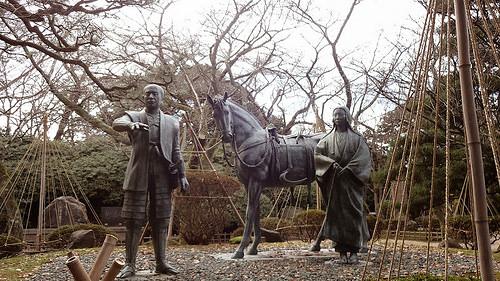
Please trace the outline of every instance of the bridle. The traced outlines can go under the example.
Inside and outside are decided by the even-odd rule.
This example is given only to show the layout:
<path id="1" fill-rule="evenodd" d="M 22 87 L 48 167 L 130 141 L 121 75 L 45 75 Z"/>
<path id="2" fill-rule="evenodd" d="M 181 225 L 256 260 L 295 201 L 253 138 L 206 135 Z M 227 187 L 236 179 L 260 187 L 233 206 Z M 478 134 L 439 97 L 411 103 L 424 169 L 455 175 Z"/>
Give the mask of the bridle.
<path id="1" fill-rule="evenodd" d="M 267 133 L 265 136 L 265 140 L 261 142 L 255 143 L 245 147 L 240 151 L 236 143 L 236 132 L 232 123 L 230 126 L 230 130 L 227 129 L 225 122 L 220 122 L 221 124 L 222 134 L 229 132 L 229 134 L 232 138 L 232 144 L 235 152 L 235 156 L 242 165 L 248 168 L 254 168 L 259 166 L 263 164 L 267 157 L 269 153 L 268 144 L 269 140 L 269 136 Z M 263 143 L 265 143 L 265 152 L 261 159 L 255 164 L 250 164 L 246 162 L 241 158 L 240 153 Z M 224 141 L 222 141 L 223 151 L 224 158 L 227 164 L 231 167 L 235 167 L 235 163 L 230 163 L 227 153 L 225 148 Z"/>
<path id="2" fill-rule="evenodd" d="M 242 165 L 248 168 L 254 168 L 259 166 L 263 164 L 263 163 L 266 159 L 268 155 L 270 150 L 268 148 L 269 138 L 268 134 L 265 135 L 266 137 L 264 141 L 256 143 L 244 148 L 243 150 L 239 151 L 238 147 L 236 145 L 235 134 L 233 134 L 233 147 L 235 152 L 235 156 Z M 258 145 L 262 144 L 263 142 L 265 145 L 265 152 L 261 159 L 260 159 L 258 163 L 254 164 L 250 164 L 246 162 L 241 158 L 240 153 Z M 230 163 L 227 154 L 225 147 L 224 142 L 222 142 L 224 159 L 225 159 L 226 163 L 231 167 L 235 167 L 235 164 Z"/>

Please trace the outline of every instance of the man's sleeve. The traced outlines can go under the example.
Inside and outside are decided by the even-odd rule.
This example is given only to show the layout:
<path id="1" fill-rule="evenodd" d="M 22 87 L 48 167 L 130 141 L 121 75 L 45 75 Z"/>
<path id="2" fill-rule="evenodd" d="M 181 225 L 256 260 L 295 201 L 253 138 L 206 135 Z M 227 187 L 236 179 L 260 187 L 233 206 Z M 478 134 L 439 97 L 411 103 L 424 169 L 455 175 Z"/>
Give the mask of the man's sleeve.
<path id="1" fill-rule="evenodd" d="M 124 115 L 114 120 L 112 126 L 113 129 L 119 132 L 128 131 L 129 129 L 129 125 L 132 121 L 129 115 L 128 114 L 124 114 Z"/>
<path id="2" fill-rule="evenodd" d="M 179 135 L 179 122 L 177 121 L 173 121 L 175 122 L 172 147 L 172 158 L 173 164 L 176 164 L 178 170 L 178 174 L 180 178 L 184 177 L 185 175 L 184 161 L 183 160 L 180 148 Z"/>

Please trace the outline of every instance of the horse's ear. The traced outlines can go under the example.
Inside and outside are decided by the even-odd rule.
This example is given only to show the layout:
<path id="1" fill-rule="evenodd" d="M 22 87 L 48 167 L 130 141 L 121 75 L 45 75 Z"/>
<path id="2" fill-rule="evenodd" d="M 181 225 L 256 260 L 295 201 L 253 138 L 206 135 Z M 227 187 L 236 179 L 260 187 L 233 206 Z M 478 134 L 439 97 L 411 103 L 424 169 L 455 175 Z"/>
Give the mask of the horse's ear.
<path id="1" fill-rule="evenodd" d="M 207 100 L 210 104 L 212 107 L 214 104 L 214 102 L 210 95 L 207 95 Z"/>
<path id="2" fill-rule="evenodd" d="M 223 101 L 226 101 L 228 97 L 228 93 L 226 91 L 224 94 Z"/>

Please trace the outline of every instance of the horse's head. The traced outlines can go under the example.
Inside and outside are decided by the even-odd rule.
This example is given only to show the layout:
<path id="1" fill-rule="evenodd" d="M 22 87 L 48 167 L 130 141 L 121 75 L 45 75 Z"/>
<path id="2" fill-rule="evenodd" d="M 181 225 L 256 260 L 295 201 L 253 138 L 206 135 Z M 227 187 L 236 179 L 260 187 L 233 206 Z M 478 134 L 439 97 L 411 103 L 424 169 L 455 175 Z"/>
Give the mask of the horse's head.
<path id="1" fill-rule="evenodd" d="M 222 138 L 223 142 L 228 143 L 232 141 L 233 137 L 233 127 L 232 114 L 229 106 L 226 101 L 228 96 L 226 92 L 221 100 L 220 98 L 212 99 L 212 97 L 208 96 L 207 97 L 208 102 L 211 104 L 213 110 L 213 114 L 216 124 L 218 128 L 222 133 Z"/>

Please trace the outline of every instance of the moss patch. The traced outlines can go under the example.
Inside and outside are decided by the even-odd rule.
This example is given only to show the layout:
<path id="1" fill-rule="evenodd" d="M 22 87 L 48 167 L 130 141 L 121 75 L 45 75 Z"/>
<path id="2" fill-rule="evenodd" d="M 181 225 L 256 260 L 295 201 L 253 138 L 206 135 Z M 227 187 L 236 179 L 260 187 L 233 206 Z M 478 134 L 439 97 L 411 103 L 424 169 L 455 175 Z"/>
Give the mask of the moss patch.
<path id="1" fill-rule="evenodd" d="M 40 267 L 46 263 L 50 262 L 54 258 L 67 255 L 68 249 L 63 251 L 58 251 L 35 254 L 24 254 L 13 257 L 7 258 L 2 259 L 0 263 L 0 281 L 8 281 L 26 280 L 33 272 L 37 271 Z M 99 248 L 94 248 L 90 249 L 78 249 L 78 254 L 81 255 L 87 254 L 93 252 L 97 252 Z"/>

